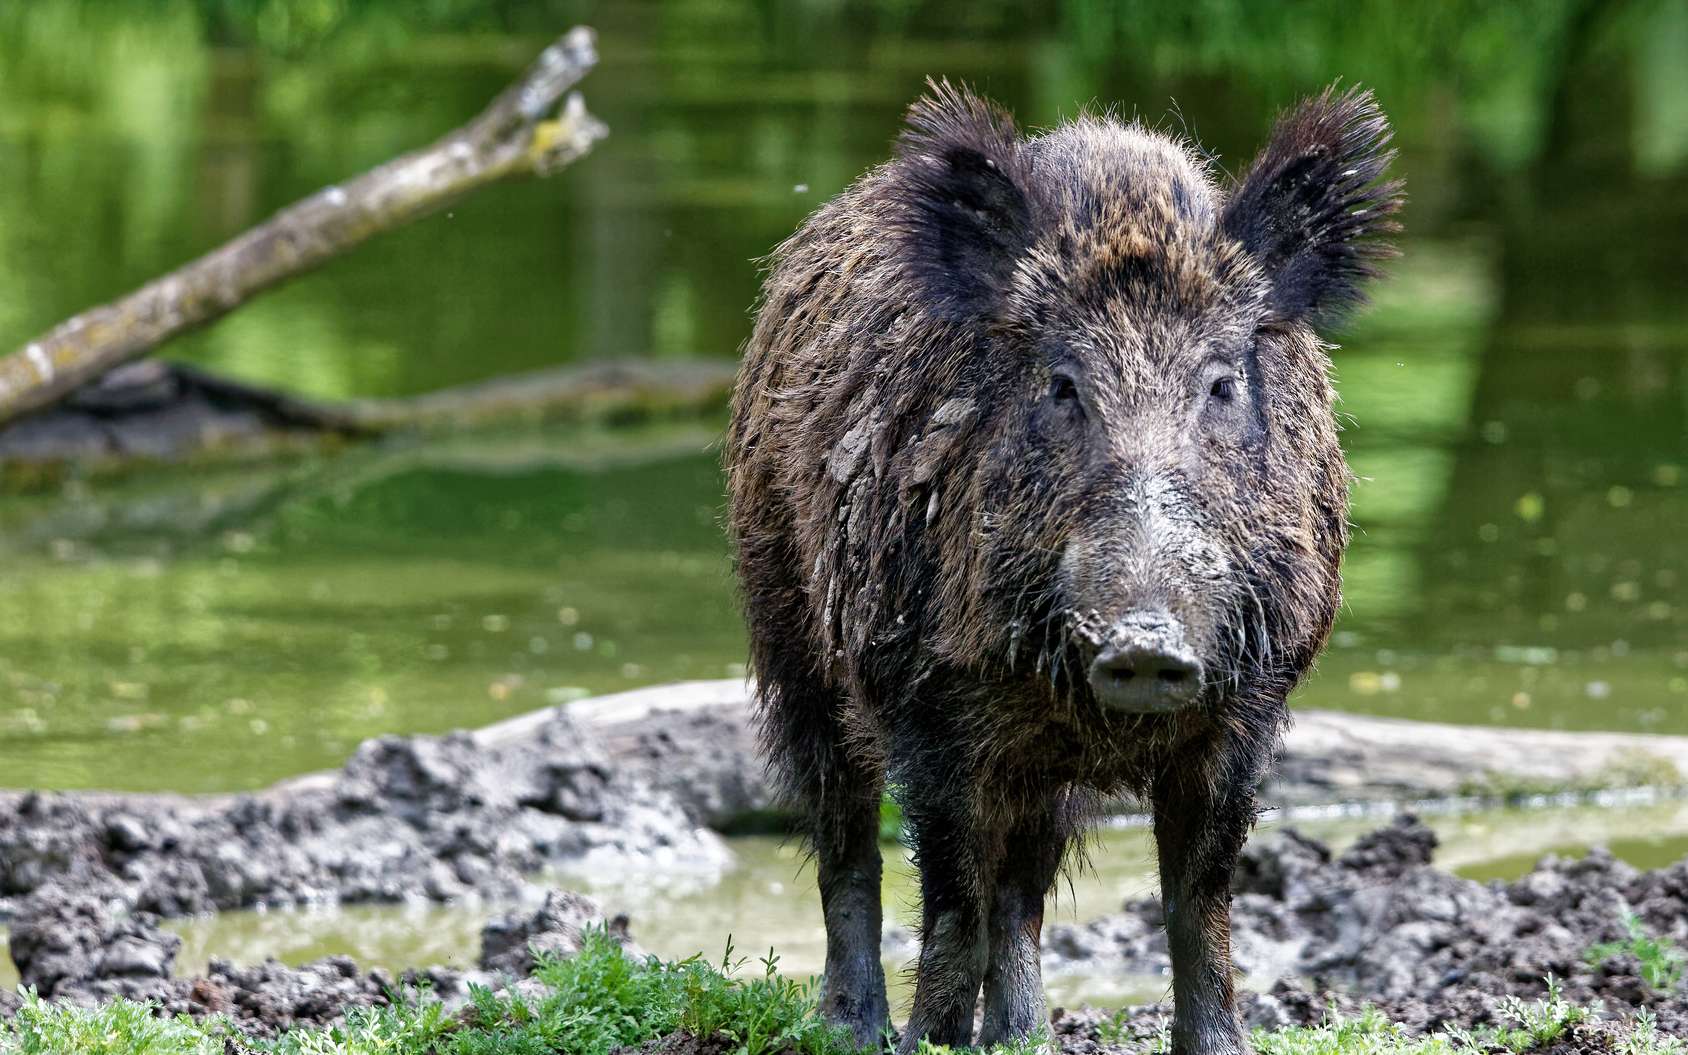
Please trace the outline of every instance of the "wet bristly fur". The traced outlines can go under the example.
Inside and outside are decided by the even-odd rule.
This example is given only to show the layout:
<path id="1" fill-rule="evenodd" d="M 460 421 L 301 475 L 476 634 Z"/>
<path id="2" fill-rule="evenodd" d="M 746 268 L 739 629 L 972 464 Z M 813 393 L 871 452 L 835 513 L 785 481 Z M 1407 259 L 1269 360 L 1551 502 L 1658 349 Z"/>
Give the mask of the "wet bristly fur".
<path id="1" fill-rule="evenodd" d="M 1331 90 L 1289 112 L 1238 183 L 1225 187 L 1186 144 L 1110 116 L 1087 116 L 1032 136 L 994 105 L 943 82 L 913 106 L 894 155 L 819 210 L 773 254 L 737 388 L 727 446 L 731 524 L 749 629 L 763 740 L 773 769 L 810 821 L 830 939 L 825 1006 L 867 1041 L 885 1014 L 878 960 L 878 854 L 870 830 L 888 773 L 903 804 L 922 877 L 924 951 L 909 1035 L 966 1044 L 982 986 L 986 1041 L 1025 1032 L 1042 1007 L 1034 957 L 1044 895 L 1094 801 L 1128 791 L 1154 802 L 1174 954 L 1178 1052 L 1229 1052 L 1241 1045 L 1231 1004 L 1224 884 L 1253 816 L 1253 793 L 1286 721 L 1285 699 L 1323 645 L 1337 607 L 1349 479 L 1336 438 L 1326 348 L 1313 331 L 1356 302 L 1393 226 L 1401 189 L 1378 180 L 1391 157 L 1387 124 L 1368 92 Z M 1176 713 L 1123 715 L 1099 705 L 1083 673 L 1110 621 L 1146 598 L 1178 615 L 1208 671 L 1198 703 Z M 1235 382 L 1222 402 L 1207 387 L 1221 374 Z"/>

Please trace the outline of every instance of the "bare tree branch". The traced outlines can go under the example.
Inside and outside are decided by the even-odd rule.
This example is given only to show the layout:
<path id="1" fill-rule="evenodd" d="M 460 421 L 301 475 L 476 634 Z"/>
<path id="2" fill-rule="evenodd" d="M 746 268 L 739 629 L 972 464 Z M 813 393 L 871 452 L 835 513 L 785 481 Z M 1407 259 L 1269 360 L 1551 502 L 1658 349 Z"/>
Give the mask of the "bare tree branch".
<path id="1" fill-rule="evenodd" d="M 85 312 L 61 324 L 0 361 L 0 424 L 48 405 L 118 365 L 143 355 L 169 339 L 220 317 L 258 293 L 316 267 L 381 232 L 402 226 L 479 187 L 516 176 L 551 175 L 585 153 L 608 130 L 586 110 L 579 93 L 563 96 L 596 63 L 595 36 L 589 28 L 576 27 L 544 50 L 524 75 L 471 122 L 424 149 L 397 158 L 344 183 L 324 189 L 284 209 L 256 228 L 116 301 Z"/>

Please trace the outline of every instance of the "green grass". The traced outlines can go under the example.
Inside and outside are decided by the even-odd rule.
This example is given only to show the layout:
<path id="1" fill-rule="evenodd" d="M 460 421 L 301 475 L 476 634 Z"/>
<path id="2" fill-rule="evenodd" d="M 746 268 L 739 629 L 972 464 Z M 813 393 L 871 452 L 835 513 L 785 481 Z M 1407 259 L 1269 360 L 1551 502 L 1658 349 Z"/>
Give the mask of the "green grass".
<path id="1" fill-rule="evenodd" d="M 1598 966 L 1623 954 L 1633 955 L 1639 962 L 1642 979 L 1653 989 L 1664 992 L 1674 989 L 1681 981 L 1685 967 L 1688 967 L 1688 955 L 1667 940 L 1649 934 L 1637 915 L 1627 911 L 1622 919 L 1628 935 L 1624 940 L 1598 944 L 1587 951 L 1586 958 L 1590 964 Z"/>
<path id="2" fill-rule="evenodd" d="M 227 1026 L 219 1022 L 197 1023 L 188 1018 L 158 1018 L 148 1004 L 119 1000 L 96 1009 L 50 1004 L 26 990 L 22 1007 L 13 1022 L 0 1024 L 0 1053 L 7 1055 L 139 1055 L 224 1055 Z"/>
<path id="3" fill-rule="evenodd" d="M 582 952 L 571 959 L 544 961 L 534 975 L 539 984 L 524 995 L 477 990 L 471 1008 L 452 1016 L 436 1001 L 406 998 L 389 1007 L 356 1009 L 334 1028 L 293 1030 L 270 1042 L 245 1039 L 225 1019 L 164 1018 L 150 1005 L 121 999 L 95 1008 L 47 1003 L 29 992 L 16 1019 L 0 1025 L 0 1055 L 550 1055 L 601 1055 L 677 1032 L 726 1038 L 734 1055 L 854 1055 L 847 1036 L 818 1016 L 813 985 L 780 978 L 773 953 L 759 961 L 762 970 L 744 972 L 748 960 L 734 958 L 730 947 L 718 966 L 695 957 L 678 963 L 633 959 L 601 932 L 588 935 Z M 1317 1026 L 1253 1032 L 1256 1055 L 1522 1055 L 1543 1049 L 1594 1017 L 1594 1010 L 1567 1003 L 1551 978 L 1545 998 L 1528 1002 L 1512 998 L 1502 1004 L 1503 1025 L 1413 1037 L 1373 1008 L 1348 1016 L 1333 1014 Z M 1643 1011 L 1608 1049 L 1616 1055 L 1688 1055 L 1688 1044 L 1658 1035 L 1655 1022 Z M 992 1055 L 1039 1055 L 1050 1050 L 1049 1036 L 1042 1033 L 992 1050 Z M 1125 1018 L 1118 1016 L 1099 1030 L 1104 1044 L 1126 1040 Z M 921 1044 L 920 1055 L 954 1055 L 948 1047 Z M 1164 1030 L 1149 1050 L 1163 1054 L 1171 1047 Z"/>
<path id="4" fill-rule="evenodd" d="M 761 972 L 733 978 L 748 961 L 734 958 L 730 945 L 719 967 L 694 958 L 677 963 L 632 959 L 612 940 L 599 932 L 587 935 L 583 950 L 571 959 L 543 961 L 533 974 L 541 985 L 533 995 L 475 990 L 472 1012 L 453 1018 L 435 1001 L 405 1000 L 388 1007 L 353 1010 L 342 1024 L 329 1029 L 291 1031 L 271 1043 L 241 1040 L 226 1021 L 158 1018 L 147 1004 L 119 1000 L 95 1009 L 46 1003 L 29 992 L 15 1022 L 0 1025 L 0 1055 L 427 1055 L 601 1055 L 681 1030 L 697 1036 L 724 1035 L 734 1043 L 735 1055 L 854 1055 L 846 1034 L 818 1017 L 812 984 L 780 978 L 773 953 L 760 960 Z"/>
<path id="5" fill-rule="evenodd" d="M 1529 1002 L 1512 996 L 1503 999 L 1498 1010 L 1503 1023 L 1469 1030 L 1458 1027 L 1424 1036 L 1413 1037 L 1370 1006 L 1351 1016 L 1333 1014 L 1317 1026 L 1253 1032 L 1255 1055 L 1522 1055 L 1543 1050 L 1571 1034 L 1574 1027 L 1594 1021 L 1598 1009 L 1571 1004 L 1563 998 L 1559 983 L 1549 976 L 1546 996 Z M 1615 1040 L 1611 1049 L 1617 1055 L 1688 1055 L 1688 1043 L 1659 1035 L 1652 1015 L 1643 1009 L 1634 1018 L 1627 1033 Z"/>

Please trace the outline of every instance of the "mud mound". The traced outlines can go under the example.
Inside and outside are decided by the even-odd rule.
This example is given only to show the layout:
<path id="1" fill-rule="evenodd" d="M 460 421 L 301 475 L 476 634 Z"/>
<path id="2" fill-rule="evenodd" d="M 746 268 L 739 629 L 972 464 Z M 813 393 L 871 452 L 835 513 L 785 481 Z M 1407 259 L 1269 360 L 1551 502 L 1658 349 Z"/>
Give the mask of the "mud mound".
<path id="1" fill-rule="evenodd" d="M 613 765 L 600 743 L 577 721 L 557 711 L 533 737 L 497 748 L 483 747 L 467 734 L 368 740 L 333 778 L 280 787 L 264 794 L 219 800 L 46 795 L 0 796 L 0 921 L 17 914 L 22 899 L 49 885 L 136 911 L 175 916 L 237 908 L 340 901 L 450 900 L 470 895 L 509 896 L 522 890 L 525 876 L 548 864 L 579 863 L 594 867 L 720 868 L 728 858 L 723 843 L 694 820 L 694 809 L 645 773 Z"/>
<path id="2" fill-rule="evenodd" d="M 1546 1055 L 1617 1052 L 1639 1009 L 1653 1012 L 1661 1035 L 1688 1035 L 1688 995 L 1649 988 L 1632 956 L 1591 965 L 1589 947 L 1624 938 L 1627 912 L 1658 937 L 1688 944 L 1688 859 L 1656 872 L 1641 873 L 1598 851 L 1579 861 L 1549 857 L 1516 883 L 1480 883 L 1440 872 L 1430 865 L 1436 840 L 1430 830 L 1409 817 L 1360 840 L 1342 854 L 1290 831 L 1252 845 L 1235 872 L 1236 955 L 1255 988 L 1239 997 L 1244 1020 L 1252 1027 L 1312 1026 L 1333 1009 L 1351 1014 L 1368 1003 L 1414 1032 L 1504 1024 L 1504 997 L 1539 998 L 1549 973 L 1560 979 L 1565 999 L 1581 1006 L 1603 1001 L 1605 1016 L 1577 1026 Z M 214 960 L 201 978 L 172 977 L 179 941 L 121 902 L 47 884 L 20 903 L 10 942 L 24 980 L 50 999 L 93 1002 L 119 995 L 157 1001 L 166 1012 L 227 1015 L 252 1036 L 332 1022 L 352 1007 L 379 1005 L 419 985 L 449 1005 L 460 1004 L 472 984 L 530 986 L 534 951 L 566 957 L 579 949 L 584 928 L 604 926 L 630 944 L 624 917 L 606 918 L 593 900 L 555 890 L 539 906 L 486 927 L 479 971 L 363 972 L 344 956 L 290 968 L 274 961 L 246 968 Z M 1169 968 L 1158 900 L 1145 899 L 1083 927 L 1051 926 L 1047 939 L 1048 969 L 1163 971 Z M 437 813 L 457 815 L 470 775 L 456 766 L 449 743 L 436 750 L 367 758 L 361 780 L 387 780 L 381 794 L 406 803 L 407 824 Z M 1163 1004 L 1115 1012 L 1055 1009 L 1051 1034 L 1068 1055 L 1137 1055 L 1158 1050 L 1171 1009 Z M 713 1055 L 722 1039 L 673 1034 L 639 1048 L 640 1055 Z"/>
<path id="3" fill-rule="evenodd" d="M 72 999 L 87 1003 L 118 996 L 134 999 L 157 999 L 168 990 L 172 965 L 181 945 L 181 938 L 157 930 L 155 918 L 145 913 L 125 918 L 108 903 L 94 897 L 71 894 L 49 885 L 31 897 L 9 933 L 9 950 L 23 985 L 33 987 L 44 997 Z"/>
<path id="4" fill-rule="evenodd" d="M 603 929 L 632 956 L 644 956 L 629 935 L 629 918 L 624 914 L 607 919 L 598 904 L 591 898 L 574 892 L 555 890 L 548 892 L 542 905 L 531 916 L 513 915 L 491 921 L 483 928 L 480 965 L 483 970 L 520 978 L 531 973 L 539 957 L 566 958 L 580 952 L 587 929 Z"/>
<path id="5" fill-rule="evenodd" d="M 583 930 L 605 928 L 636 954 L 625 915 L 607 919 L 592 899 L 567 891 L 551 891 L 537 910 L 494 920 L 484 929 L 480 971 L 462 972 L 440 967 L 406 972 L 396 977 L 380 968 L 362 972 L 348 956 L 331 956 L 294 968 L 273 960 L 248 967 L 213 958 L 202 977 L 178 978 L 172 975 L 181 939 L 158 928 L 156 917 L 145 913 L 131 914 L 113 903 L 48 885 L 24 901 L 10 934 L 10 950 L 24 986 L 34 987 L 43 998 L 91 1005 L 116 997 L 155 1001 L 164 1013 L 228 1016 L 248 1036 L 271 1037 L 286 1029 L 332 1024 L 353 1008 L 386 1005 L 396 996 L 424 991 L 450 1008 L 467 1002 L 470 984 L 492 987 L 528 976 L 537 954 L 565 957 L 580 951 Z M 16 1012 L 16 994 L 0 1005 L 0 1016 Z"/>
<path id="6" fill-rule="evenodd" d="M 1089 1008 L 1053 1010 L 1050 1030 L 1060 1055 L 1164 1055 L 1172 1013 L 1170 1005 L 1154 1005 L 1118 1013 Z M 1346 999 L 1317 997 L 1287 982 L 1264 994 L 1247 994 L 1240 999 L 1245 1023 L 1252 1027 L 1318 1026 L 1332 1010 L 1351 1018 L 1359 1012 L 1359 1004 Z M 1637 1049 L 1625 1042 L 1637 1032 L 1634 1015 L 1625 1013 L 1574 1023 L 1556 1040 L 1540 1047 L 1529 1048 L 1531 1055 L 1624 1055 Z M 1394 1014 L 1395 1022 L 1411 1023 L 1411 1017 Z M 1409 1032 L 1422 1032 L 1421 1028 L 1409 1026 Z"/>
<path id="7" fill-rule="evenodd" d="M 1634 957 L 1620 956 L 1597 966 L 1586 959 L 1591 946 L 1625 938 L 1624 914 L 1633 911 L 1651 933 L 1688 946 L 1688 859 L 1656 872 L 1640 873 L 1600 849 L 1577 861 L 1548 856 L 1516 883 L 1478 883 L 1431 867 L 1435 835 L 1410 816 L 1365 837 L 1342 855 L 1291 830 L 1249 846 L 1234 879 L 1233 946 L 1236 962 L 1254 985 L 1273 987 L 1247 1001 L 1248 1016 L 1259 1025 L 1310 1024 L 1324 1014 L 1328 990 L 1342 1007 L 1371 1002 L 1418 1031 L 1494 1023 L 1501 997 L 1541 997 L 1548 974 L 1561 980 L 1567 1000 L 1585 1004 L 1599 999 L 1612 1008 L 1653 1010 L 1666 1034 L 1688 1035 L 1688 999 L 1681 991 L 1661 992 L 1645 985 Z M 1121 913 L 1085 924 L 1052 926 L 1045 940 L 1047 970 L 1170 971 L 1159 899 L 1129 901 Z"/>

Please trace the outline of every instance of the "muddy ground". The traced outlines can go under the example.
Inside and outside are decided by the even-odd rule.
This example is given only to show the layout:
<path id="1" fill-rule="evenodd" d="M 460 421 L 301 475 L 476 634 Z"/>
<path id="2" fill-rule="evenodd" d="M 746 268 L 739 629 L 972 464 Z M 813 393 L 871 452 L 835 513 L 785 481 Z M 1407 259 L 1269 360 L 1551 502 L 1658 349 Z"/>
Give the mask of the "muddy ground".
<path id="1" fill-rule="evenodd" d="M 22 982 L 48 999 L 90 1004 L 117 997 L 154 1001 L 166 1013 L 228 1016 L 245 1034 L 265 1039 L 290 1028 L 328 1025 L 353 1008 L 387 1004 L 397 994 L 411 992 L 457 1006 L 467 1002 L 470 984 L 494 987 L 518 982 L 532 971 L 537 953 L 563 958 L 578 951 L 586 927 L 605 928 L 634 953 L 626 917 L 605 917 L 595 902 L 583 895 L 551 890 L 536 910 L 499 918 L 484 927 L 478 968 L 472 972 L 434 966 L 394 975 L 381 969 L 363 971 L 347 956 L 334 956 L 293 968 L 273 960 L 244 966 L 213 958 L 202 975 L 176 978 L 174 969 L 181 938 L 158 928 L 156 915 L 123 911 L 98 898 L 49 887 L 32 896 L 13 925 L 8 944 Z M 17 994 L 0 992 L 0 1016 L 16 1010 Z"/>
<path id="2" fill-rule="evenodd" d="M 576 896 L 549 895 L 531 879 L 542 867 L 716 872 L 731 860 L 719 833 L 778 823 L 744 717 L 742 686 L 697 682 L 530 715 L 473 733 L 370 740 L 339 771 L 292 780 L 260 794 L 203 798 L 102 794 L 0 793 L 0 923 L 9 923 L 11 954 L 25 982 L 52 999 L 150 998 L 175 1011 L 228 1013 L 254 1034 L 333 1020 L 349 1006 L 381 1002 L 404 980 L 337 958 L 295 968 L 214 961 L 200 978 L 174 977 L 179 940 L 157 928 L 158 917 L 302 903 L 496 898 L 541 908 L 490 926 L 482 973 L 428 970 L 408 975 L 445 999 L 462 1000 L 468 983 L 525 974 L 529 940 L 563 952 L 599 910 Z M 1252 843 L 1237 871 L 1233 912 L 1236 960 L 1254 988 L 1243 1008 L 1253 1025 L 1312 1023 L 1330 1006 L 1370 1001 L 1418 1031 L 1493 1023 L 1503 996 L 1539 997 L 1551 973 L 1575 1002 L 1602 1000 L 1617 1013 L 1651 1008 L 1665 1031 L 1688 1036 L 1688 1000 L 1648 988 L 1630 957 L 1592 966 L 1584 956 L 1595 943 L 1622 939 L 1624 912 L 1633 911 L 1651 932 L 1688 946 L 1688 862 L 1642 874 L 1599 851 L 1577 861 L 1548 858 L 1515 884 L 1479 884 L 1434 868 L 1431 830 L 1408 820 L 1375 832 L 1341 854 L 1288 830 Z M 1045 971 L 1160 973 L 1170 970 L 1158 899 L 1144 899 L 1088 924 L 1050 926 L 1045 939 Z M 1373 757 L 1393 743 L 1399 774 L 1428 772 L 1405 761 L 1431 750 L 1393 726 L 1343 738 L 1370 753 L 1332 751 L 1322 771 L 1298 777 L 1297 758 L 1325 749 L 1334 725 L 1288 751 L 1275 788 L 1287 800 L 1354 786 L 1329 766 L 1388 772 L 1387 760 Z M 1165 1007 L 1135 1011 L 1121 1032 L 1101 1012 L 1059 1010 L 1052 1027 L 1069 1051 L 1094 1052 L 1157 1035 Z M 0 993 L 0 1014 L 17 999 Z"/>
<path id="3" fill-rule="evenodd" d="M 638 691 L 528 715 L 480 730 L 440 736 L 384 737 L 364 743 L 340 771 L 302 777 L 251 795 L 200 797 L 113 794 L 0 792 L 0 925 L 19 911 L 21 901 L 47 886 L 108 901 L 126 910 L 174 917 L 230 909 L 308 904 L 521 897 L 532 874 L 548 864 L 604 872 L 620 869 L 711 872 L 731 861 L 719 833 L 774 828 L 781 823 L 753 741 L 742 682 L 699 682 Z M 1366 798 L 1396 801 L 1451 794 L 1482 771 L 1449 745 L 1476 745 L 1512 765 L 1508 780 L 1586 782 L 1596 773 L 1614 773 L 1630 784 L 1663 773 L 1662 783 L 1681 783 L 1678 756 L 1688 761 L 1688 738 L 1654 737 L 1646 766 L 1633 759 L 1631 741 L 1611 735 L 1503 732 L 1508 746 L 1497 750 L 1492 731 L 1342 715 L 1305 714 L 1291 732 L 1264 798 L 1274 804 L 1319 804 Z M 1569 769 L 1566 759 L 1632 759 L 1635 771 Z"/>
<path id="4" fill-rule="evenodd" d="M 1341 854 L 1290 829 L 1251 845 L 1235 874 L 1233 916 L 1237 962 L 1257 988 L 1242 1000 L 1244 1019 L 1254 1027 L 1317 1023 L 1331 1007 L 1352 1010 L 1369 1001 L 1415 1032 L 1498 1023 L 1504 997 L 1539 998 L 1548 974 L 1561 980 L 1567 1000 L 1604 1003 L 1605 1019 L 1582 1027 L 1558 1051 L 1606 1051 L 1639 1009 L 1650 1009 L 1664 1035 L 1688 1035 L 1688 995 L 1657 991 L 1642 980 L 1639 963 L 1627 954 L 1597 965 L 1586 958 L 1591 945 L 1624 938 L 1623 914 L 1633 911 L 1653 934 L 1688 944 L 1688 858 L 1660 871 L 1640 872 L 1597 850 L 1579 861 L 1548 857 L 1516 883 L 1478 883 L 1434 868 L 1435 835 L 1409 817 L 1372 833 Z M 462 1001 L 469 984 L 519 980 L 531 967 L 530 945 L 562 955 L 577 948 L 582 926 L 605 925 L 629 942 L 626 918 L 605 919 L 597 905 L 582 896 L 552 891 L 538 910 L 488 924 L 479 971 L 421 970 L 396 978 L 335 957 L 293 969 L 274 962 L 245 967 L 214 960 L 201 978 L 172 977 L 179 939 L 157 929 L 156 919 L 94 896 L 49 885 L 19 903 L 10 948 L 24 981 L 51 998 L 90 1001 L 118 995 L 158 1000 L 165 1009 L 197 1014 L 226 1013 L 253 1035 L 332 1021 L 348 1007 L 381 1003 L 406 983 L 423 983 L 446 1001 Z M 1158 898 L 1129 901 L 1116 914 L 1082 925 L 1053 925 L 1045 935 L 1045 970 L 1157 972 L 1169 967 Z M 1166 1005 L 1132 1009 L 1121 1022 L 1110 1009 L 1054 1009 L 1051 1032 L 1068 1053 L 1149 1051 L 1166 1022 Z M 689 1038 L 667 1038 L 663 1051 L 705 1050 Z"/>
<path id="5" fill-rule="evenodd" d="M 1547 975 L 1560 980 L 1566 1000 L 1580 1004 L 1602 1001 L 1615 1022 L 1648 1008 L 1666 1036 L 1688 1036 L 1688 992 L 1655 990 L 1642 979 L 1638 960 L 1625 954 L 1596 965 L 1586 956 L 1592 946 L 1625 938 L 1624 915 L 1632 911 L 1650 933 L 1688 946 L 1688 858 L 1657 871 L 1641 872 L 1598 849 L 1578 860 L 1547 856 L 1516 882 L 1479 883 L 1433 867 L 1436 836 L 1410 816 L 1366 836 L 1338 856 L 1322 843 L 1288 829 L 1249 846 L 1233 879 L 1233 946 L 1236 963 L 1263 992 L 1250 992 L 1243 1005 L 1249 1025 L 1270 1027 L 1316 1023 L 1331 1006 L 1349 1011 L 1370 1002 L 1416 1033 L 1500 1023 L 1500 1004 L 1509 995 L 1531 1000 L 1544 995 Z M 1158 898 L 1129 901 L 1121 912 L 1086 924 L 1053 926 L 1045 936 L 1045 969 L 1164 971 L 1170 967 Z M 1053 1027 L 1068 1051 L 1090 1051 L 1104 1017 L 1088 1010 L 1056 1013 Z M 1591 1051 L 1605 1050 L 1595 1040 L 1609 1025 L 1582 1029 Z M 1138 1034 L 1156 1027 L 1155 1010 L 1144 1011 Z"/>
<path id="6" fill-rule="evenodd" d="M 97 900 L 127 911 L 173 917 L 247 907 L 523 896 L 531 875 L 550 863 L 596 868 L 651 867 L 708 872 L 725 866 L 730 852 L 706 823 L 720 806 L 718 791 L 700 779 L 698 793 L 683 797 L 685 769 L 622 761 L 612 761 L 598 736 L 558 710 L 518 741 L 490 748 L 464 733 L 440 737 L 382 738 L 364 743 L 342 769 L 331 776 L 290 783 L 256 795 L 199 799 L 152 796 L 37 794 L 0 795 L 0 921 L 30 914 L 29 898 L 45 890 Z"/>

